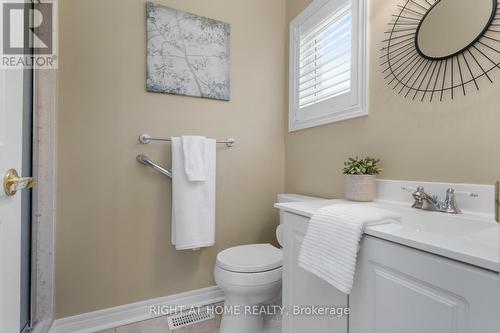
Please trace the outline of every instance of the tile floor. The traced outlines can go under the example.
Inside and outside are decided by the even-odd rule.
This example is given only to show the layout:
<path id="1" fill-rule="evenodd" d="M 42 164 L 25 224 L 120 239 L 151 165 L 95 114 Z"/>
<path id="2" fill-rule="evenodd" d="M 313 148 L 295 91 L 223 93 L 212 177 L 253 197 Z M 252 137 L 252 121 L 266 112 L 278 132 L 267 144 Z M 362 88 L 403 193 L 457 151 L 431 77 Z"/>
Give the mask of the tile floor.
<path id="1" fill-rule="evenodd" d="M 218 333 L 221 317 L 216 315 L 214 319 L 178 329 L 174 330 L 170 330 L 165 316 L 143 321 L 98 332 L 99 333 Z"/>

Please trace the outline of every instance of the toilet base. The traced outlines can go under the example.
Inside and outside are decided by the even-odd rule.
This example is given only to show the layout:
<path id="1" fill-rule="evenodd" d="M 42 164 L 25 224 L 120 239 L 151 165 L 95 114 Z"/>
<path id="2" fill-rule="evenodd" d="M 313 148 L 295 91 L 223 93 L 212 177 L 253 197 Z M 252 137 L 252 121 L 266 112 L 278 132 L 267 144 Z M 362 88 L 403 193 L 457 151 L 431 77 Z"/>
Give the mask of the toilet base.
<path id="1" fill-rule="evenodd" d="M 222 317 L 219 333 L 264 333 L 264 314 L 261 310 L 260 304 L 269 304 L 281 293 L 281 285 L 282 267 L 269 271 L 250 273 L 243 273 L 228 271 L 221 268 L 216 265 L 214 269 L 214 275 L 216 283 L 225 292 L 226 298 L 224 307 L 225 311 Z"/>
<path id="2" fill-rule="evenodd" d="M 219 333 L 236 333 L 234 332 L 243 333 L 259 333 L 263 332 L 264 324 L 264 320 L 263 316 L 259 315 L 247 315 L 243 314 L 239 315 L 232 315 L 228 314 L 223 316 L 221 322 Z"/>
<path id="3" fill-rule="evenodd" d="M 241 318 L 244 316 L 234 316 L 228 315 L 222 317 L 220 326 L 219 333 L 232 333 L 236 332 L 241 333 L 281 333 L 282 329 L 281 315 L 269 316 L 248 316 Z"/>

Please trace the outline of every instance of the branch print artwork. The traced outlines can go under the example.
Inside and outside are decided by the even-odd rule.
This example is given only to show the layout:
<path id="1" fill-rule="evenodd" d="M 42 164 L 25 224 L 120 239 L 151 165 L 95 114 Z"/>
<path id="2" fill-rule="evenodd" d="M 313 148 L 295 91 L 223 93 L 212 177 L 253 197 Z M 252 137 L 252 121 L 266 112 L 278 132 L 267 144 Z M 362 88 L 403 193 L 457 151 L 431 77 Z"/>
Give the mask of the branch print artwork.
<path id="1" fill-rule="evenodd" d="M 207 98 L 221 100 L 230 100 L 229 53 L 230 28 L 229 24 L 148 2 L 146 5 L 147 15 L 147 91 Z"/>

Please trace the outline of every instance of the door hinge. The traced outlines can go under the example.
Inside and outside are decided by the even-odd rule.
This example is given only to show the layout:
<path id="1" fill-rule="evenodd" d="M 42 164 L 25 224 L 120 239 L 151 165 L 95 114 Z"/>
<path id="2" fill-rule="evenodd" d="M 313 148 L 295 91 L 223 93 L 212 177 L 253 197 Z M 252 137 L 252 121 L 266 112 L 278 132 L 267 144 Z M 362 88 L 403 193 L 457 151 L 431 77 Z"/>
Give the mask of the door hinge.
<path id="1" fill-rule="evenodd" d="M 20 332 L 21 333 L 28 333 L 32 331 L 33 327 L 33 322 L 30 320 Z"/>

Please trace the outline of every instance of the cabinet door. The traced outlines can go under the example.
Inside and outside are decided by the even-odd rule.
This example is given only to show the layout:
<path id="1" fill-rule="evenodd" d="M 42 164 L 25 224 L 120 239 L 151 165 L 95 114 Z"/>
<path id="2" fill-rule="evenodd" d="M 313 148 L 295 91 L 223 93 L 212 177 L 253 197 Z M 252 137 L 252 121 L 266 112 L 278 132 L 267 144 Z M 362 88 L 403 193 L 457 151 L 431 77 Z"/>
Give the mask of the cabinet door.
<path id="1" fill-rule="evenodd" d="M 500 311 L 498 274 L 431 254 L 368 236 L 364 236 L 359 256 L 354 287 L 350 297 L 351 312 L 350 321 L 350 333 L 498 333 L 500 325 Z"/>
<path id="2" fill-rule="evenodd" d="M 304 270 L 298 266 L 298 257 L 309 219 L 290 213 L 285 213 L 283 217 L 285 232 L 284 246 L 283 281 L 283 303 L 289 313 L 283 317 L 283 333 L 303 333 L 307 332 L 322 333 L 347 333 L 347 327 L 348 321 L 346 317 L 299 315 L 292 314 L 294 309 L 316 306 L 324 306 L 331 307 L 336 306 L 343 307 L 347 307 L 347 296 L 339 291 L 329 284 Z"/>

